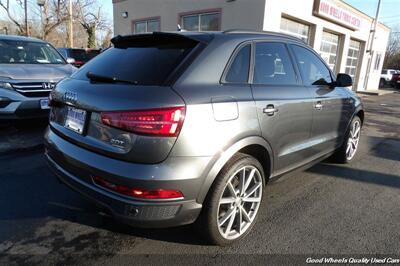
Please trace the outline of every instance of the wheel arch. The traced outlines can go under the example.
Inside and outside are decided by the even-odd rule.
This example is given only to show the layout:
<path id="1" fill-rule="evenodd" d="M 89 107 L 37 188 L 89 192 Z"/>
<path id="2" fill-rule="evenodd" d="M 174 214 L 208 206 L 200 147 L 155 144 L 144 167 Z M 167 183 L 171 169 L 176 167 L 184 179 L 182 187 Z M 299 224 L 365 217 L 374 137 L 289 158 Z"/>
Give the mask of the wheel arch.
<path id="1" fill-rule="evenodd" d="M 240 152 L 250 155 L 254 157 L 258 160 L 263 167 L 264 172 L 265 176 L 265 183 L 267 183 L 268 179 L 271 175 L 273 171 L 273 155 L 271 146 L 266 140 L 259 136 L 252 136 L 240 140 L 235 143 L 228 148 L 216 155 L 210 164 L 207 168 L 208 170 L 205 175 L 204 181 L 199 191 L 197 198 L 197 202 L 202 203 L 206 197 L 210 189 L 216 178 L 222 169 L 231 158 L 236 154 Z M 263 161 L 266 159 L 268 161 Z"/>

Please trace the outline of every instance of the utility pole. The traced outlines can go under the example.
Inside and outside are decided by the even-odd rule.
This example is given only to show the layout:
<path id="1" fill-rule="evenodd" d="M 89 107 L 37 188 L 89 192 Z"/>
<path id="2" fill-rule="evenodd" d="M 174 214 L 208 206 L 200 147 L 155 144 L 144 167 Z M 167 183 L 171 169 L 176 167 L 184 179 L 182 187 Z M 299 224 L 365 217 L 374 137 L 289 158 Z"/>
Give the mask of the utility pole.
<path id="1" fill-rule="evenodd" d="M 72 10 L 73 12 L 72 5 L 72 0 L 69 0 L 69 47 L 72 48 L 73 48 L 74 45 L 73 40 L 73 17 Z"/>
<path id="2" fill-rule="evenodd" d="M 41 27 L 42 35 L 41 33 L 42 39 L 44 39 L 45 31 L 43 21 L 43 11 L 44 13 L 47 8 L 48 7 L 44 7 L 47 6 L 47 0 L 37 0 L 37 5 L 39 6 L 40 12 Z"/>
<path id="3" fill-rule="evenodd" d="M 372 66 L 372 62 L 374 53 L 372 49 L 373 49 L 373 45 L 374 43 L 377 26 L 380 11 L 381 1 L 382 0 L 378 0 L 378 3 L 376 12 L 375 19 L 373 24 L 372 35 L 369 45 L 369 47 L 368 51 L 370 56 L 367 67 L 367 74 L 365 83 L 365 88 L 367 91 L 369 81 L 370 73 Z"/>
<path id="4" fill-rule="evenodd" d="M 29 32 L 28 19 L 28 11 L 27 0 L 24 0 L 24 4 L 25 20 L 25 35 L 28 36 L 29 36 Z"/>

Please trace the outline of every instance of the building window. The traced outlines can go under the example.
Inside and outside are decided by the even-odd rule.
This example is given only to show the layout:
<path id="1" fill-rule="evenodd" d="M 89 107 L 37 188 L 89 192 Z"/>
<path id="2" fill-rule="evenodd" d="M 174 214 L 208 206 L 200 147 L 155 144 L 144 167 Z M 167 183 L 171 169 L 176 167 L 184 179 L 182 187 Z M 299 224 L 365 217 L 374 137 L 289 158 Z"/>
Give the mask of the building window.
<path id="1" fill-rule="evenodd" d="M 300 23 L 283 17 L 281 19 L 280 31 L 287 34 L 292 35 L 301 39 L 305 42 L 309 44 L 310 44 L 310 26 L 305 24 Z"/>
<path id="2" fill-rule="evenodd" d="M 158 17 L 156 18 L 152 18 L 137 20 L 133 21 L 133 33 L 137 33 L 136 34 L 151 32 L 160 31 L 160 18 Z"/>
<path id="3" fill-rule="evenodd" d="M 381 53 L 377 53 L 375 58 L 374 69 L 376 71 L 378 71 L 380 67 L 382 56 L 382 54 Z"/>
<path id="4" fill-rule="evenodd" d="M 340 38 L 339 35 L 334 34 L 327 32 L 323 31 L 322 37 L 320 53 L 321 56 L 333 71 L 334 72 L 336 72 L 336 64 Z"/>
<path id="5" fill-rule="evenodd" d="M 350 40 L 350 44 L 347 57 L 346 64 L 345 73 L 349 75 L 354 79 L 356 74 L 360 56 L 361 46 L 361 42 L 353 40 Z"/>
<path id="6" fill-rule="evenodd" d="M 210 11 L 208 12 L 193 12 L 182 14 L 180 16 L 180 23 L 183 30 L 190 31 L 219 31 L 221 22 L 221 11 Z"/>

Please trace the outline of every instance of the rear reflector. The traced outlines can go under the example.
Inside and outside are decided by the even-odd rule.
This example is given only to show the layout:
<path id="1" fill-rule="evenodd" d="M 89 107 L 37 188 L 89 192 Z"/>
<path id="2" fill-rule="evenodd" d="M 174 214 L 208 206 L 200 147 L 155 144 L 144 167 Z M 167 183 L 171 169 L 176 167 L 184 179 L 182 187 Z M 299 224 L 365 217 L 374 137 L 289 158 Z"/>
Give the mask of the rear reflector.
<path id="1" fill-rule="evenodd" d="M 102 123 L 109 126 L 121 129 L 135 133 L 145 135 L 174 137 L 178 135 L 180 130 L 182 127 L 185 115 L 185 107 L 171 107 L 173 108 L 168 108 L 134 111 L 112 112 L 102 112 L 101 117 Z"/>
<path id="2" fill-rule="evenodd" d="M 92 178 L 94 183 L 100 186 L 108 189 L 120 194 L 136 198 L 143 199 L 172 199 L 183 198 L 183 194 L 179 191 L 175 190 L 167 190 L 163 189 L 151 190 L 146 190 L 138 188 L 132 188 L 125 186 L 121 185 L 117 185 L 105 180 L 100 177 L 94 176 Z"/>

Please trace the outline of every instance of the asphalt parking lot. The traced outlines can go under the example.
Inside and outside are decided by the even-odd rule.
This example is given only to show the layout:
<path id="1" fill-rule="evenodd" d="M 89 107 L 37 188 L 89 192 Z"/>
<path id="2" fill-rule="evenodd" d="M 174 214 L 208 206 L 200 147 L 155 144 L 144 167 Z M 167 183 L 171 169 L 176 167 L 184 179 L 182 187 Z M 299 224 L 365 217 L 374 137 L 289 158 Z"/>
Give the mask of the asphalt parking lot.
<path id="1" fill-rule="evenodd" d="M 251 260 L 251 255 L 280 254 L 290 255 L 329 254 L 333 255 L 360 254 L 391 254 L 400 256 L 400 92 L 381 96 L 363 96 L 366 112 L 366 118 L 359 152 L 354 162 L 348 165 L 339 165 L 323 162 L 305 171 L 295 172 L 269 184 L 266 190 L 265 204 L 256 225 L 246 239 L 237 245 L 226 247 L 207 246 L 196 234 L 191 226 L 168 229 L 138 229 L 119 224 L 98 210 L 79 195 L 58 183 L 46 165 L 41 147 L 28 142 L 40 142 L 40 136 L 44 128 L 43 124 L 30 128 L 15 128 L 11 126 L 0 129 L 0 148 L 6 149 L 0 156 L 0 264 L 38 264 L 69 263 L 78 265 L 85 264 L 112 264 L 128 258 L 138 261 L 140 254 L 140 262 L 162 262 L 160 255 L 168 255 L 179 262 L 188 257 L 178 257 L 173 255 L 202 254 L 197 260 L 205 264 L 244 257 Z M 10 147 L 22 147 L 13 151 Z M 266 260 L 273 257 L 259 257 Z M 6 144 L 13 140 L 13 145 Z"/>

